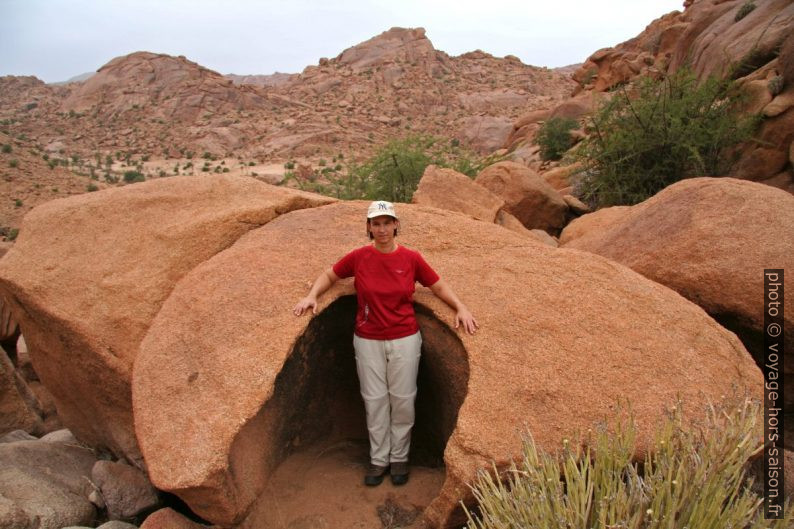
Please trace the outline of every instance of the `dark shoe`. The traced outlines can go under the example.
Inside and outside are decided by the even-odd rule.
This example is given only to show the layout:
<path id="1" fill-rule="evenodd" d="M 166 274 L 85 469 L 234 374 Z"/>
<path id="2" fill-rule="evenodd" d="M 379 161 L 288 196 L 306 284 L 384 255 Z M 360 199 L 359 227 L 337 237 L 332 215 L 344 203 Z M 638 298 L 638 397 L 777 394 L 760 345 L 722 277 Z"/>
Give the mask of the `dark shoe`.
<path id="1" fill-rule="evenodd" d="M 381 484 L 387 471 L 388 471 L 388 467 L 382 467 L 374 464 L 370 464 L 365 475 L 364 483 L 368 486 L 376 486 Z"/>
<path id="2" fill-rule="evenodd" d="M 391 481 L 393 485 L 398 486 L 406 484 L 408 481 L 409 476 L 408 463 L 406 462 L 398 462 L 396 463 L 391 463 L 391 469 L 390 473 L 391 477 Z"/>

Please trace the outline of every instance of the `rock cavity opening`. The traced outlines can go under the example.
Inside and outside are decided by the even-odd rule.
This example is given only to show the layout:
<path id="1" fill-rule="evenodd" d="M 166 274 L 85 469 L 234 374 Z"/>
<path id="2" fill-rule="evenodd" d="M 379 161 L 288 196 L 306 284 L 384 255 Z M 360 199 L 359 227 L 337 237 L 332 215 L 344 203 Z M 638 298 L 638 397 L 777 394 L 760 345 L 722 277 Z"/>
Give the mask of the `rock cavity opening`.
<path id="1" fill-rule="evenodd" d="M 274 393 L 255 420 L 266 444 L 264 492 L 250 511 L 244 527 L 252 527 L 266 523 L 273 527 L 288 526 L 291 520 L 308 519 L 340 527 L 357 517 L 377 516 L 377 507 L 389 501 L 403 501 L 406 508 L 421 512 L 438 493 L 444 480 L 443 451 L 456 423 L 459 409 L 466 395 L 469 375 L 468 358 L 462 343 L 453 330 L 435 316 L 429 308 L 416 304 L 416 314 L 423 336 L 422 357 L 419 370 L 416 415 L 411 448 L 412 478 L 408 485 L 398 490 L 387 481 L 376 490 L 370 489 L 363 495 L 363 471 L 369 460 L 369 448 L 363 401 L 360 395 L 352 343 L 356 303 L 356 296 L 342 296 L 313 318 L 294 346 L 275 382 Z M 398 491 L 398 497 L 387 496 Z"/>

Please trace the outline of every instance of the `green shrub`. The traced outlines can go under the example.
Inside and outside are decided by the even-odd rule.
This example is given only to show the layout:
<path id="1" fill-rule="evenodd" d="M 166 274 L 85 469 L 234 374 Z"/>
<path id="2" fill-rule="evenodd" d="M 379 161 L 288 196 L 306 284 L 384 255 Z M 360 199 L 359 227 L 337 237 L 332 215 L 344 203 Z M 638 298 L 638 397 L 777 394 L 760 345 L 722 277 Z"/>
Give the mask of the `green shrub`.
<path id="1" fill-rule="evenodd" d="M 735 160 L 726 154 L 729 148 L 749 138 L 758 123 L 758 116 L 743 116 L 740 111 L 744 95 L 733 81 L 710 78 L 699 82 L 691 71 L 684 69 L 659 81 L 643 78 L 630 92 L 624 86 L 605 103 L 591 120 L 589 136 L 573 154 L 582 163 L 578 193 L 592 206 L 630 205 L 643 201 L 668 185 L 685 178 L 697 176 L 718 176 L 728 170 Z"/>
<path id="2" fill-rule="evenodd" d="M 568 118 L 555 117 L 545 121 L 540 128 L 535 138 L 535 143 L 540 146 L 540 155 L 543 160 L 559 160 L 562 156 L 573 144 L 570 132 L 578 126 L 578 122 L 574 119 Z"/>
<path id="3" fill-rule="evenodd" d="M 86 188 L 87 192 L 93 192 L 98 190 L 99 189 L 98 186 L 92 183 L 89 183 Z"/>
<path id="4" fill-rule="evenodd" d="M 467 512 L 469 529 L 526 528 L 560 528 L 583 529 L 631 528 L 638 529 L 735 528 L 750 529 L 791 527 L 794 513 L 787 507 L 785 519 L 773 521 L 763 519 L 762 500 L 752 491 L 752 480 L 746 480 L 747 460 L 761 449 L 758 432 L 764 411 L 759 403 L 748 400 L 736 406 L 709 409 L 705 426 L 697 428 L 684 422 L 680 406 L 676 407 L 657 432 L 653 447 L 641 463 L 632 460 L 635 444 L 636 430 L 631 420 L 626 424 L 618 422 L 611 435 L 603 428 L 580 443 L 564 442 L 560 453 L 553 455 L 541 452 L 530 436 L 525 439 L 522 462 L 511 466 L 504 474 L 504 482 L 494 478 L 494 473 L 481 472 L 472 488 L 479 505 L 478 513 Z"/>
<path id="5" fill-rule="evenodd" d="M 19 228 L 11 228 L 6 236 L 7 240 L 12 241 L 14 241 L 17 237 L 19 232 Z"/>
<path id="6" fill-rule="evenodd" d="M 341 164 L 330 167 L 323 167 L 320 173 L 325 181 L 317 181 L 314 174 L 311 178 L 300 178 L 290 170 L 286 171 L 284 182 L 294 180 L 300 188 L 344 199 L 381 199 L 399 202 L 409 202 L 427 166 L 431 164 L 450 168 L 472 177 L 485 167 L 497 161 L 495 157 L 479 158 L 457 144 L 453 144 L 448 140 L 425 135 L 412 135 L 406 137 L 392 140 L 378 148 L 373 155 L 362 163 L 349 162 L 345 171 Z M 340 153 L 336 156 L 337 160 L 343 160 L 344 156 Z M 290 169 L 290 165 L 285 164 L 286 169 Z"/>
<path id="7" fill-rule="evenodd" d="M 9 144 L 3 144 L 2 147 L 2 153 L 11 153 L 12 151 L 12 146 Z"/>
<path id="8" fill-rule="evenodd" d="M 19 161 L 16 159 L 11 159 L 9 162 L 9 167 L 13 168 L 17 168 L 19 164 Z"/>
<path id="9" fill-rule="evenodd" d="M 133 170 L 128 170 L 123 173 L 123 178 L 124 182 L 129 183 L 141 182 L 145 181 L 145 176 L 141 172 Z"/>
<path id="10" fill-rule="evenodd" d="M 751 0 L 747 0 L 737 11 L 734 19 L 736 23 L 741 20 L 747 16 L 751 12 L 756 8 L 755 3 Z"/>

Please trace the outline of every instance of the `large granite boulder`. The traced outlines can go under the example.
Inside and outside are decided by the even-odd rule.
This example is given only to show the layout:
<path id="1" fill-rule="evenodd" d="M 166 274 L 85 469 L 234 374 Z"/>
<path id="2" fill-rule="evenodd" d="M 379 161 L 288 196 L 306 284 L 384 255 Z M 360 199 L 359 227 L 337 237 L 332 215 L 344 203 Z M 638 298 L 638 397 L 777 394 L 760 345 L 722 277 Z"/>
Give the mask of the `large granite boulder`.
<path id="1" fill-rule="evenodd" d="M 694 410 L 737 389 L 761 397 L 761 373 L 736 336 L 722 328 L 701 309 L 669 289 L 611 261 L 585 252 L 548 248 L 508 230 L 455 213 L 416 205 L 398 206 L 404 228 L 397 242 L 420 251 L 469 306 L 482 326 L 474 337 L 453 331 L 453 312 L 423 287 L 415 295 L 424 341 L 412 459 L 416 462 L 425 451 L 444 460 L 446 477 L 442 488 L 424 514 L 434 527 L 461 523 L 460 501 L 474 502 L 467 484 L 481 467 L 504 466 L 521 452 L 521 434 L 527 427 L 542 448 L 555 449 L 563 439 L 615 414 L 619 401 L 630 401 L 640 429 L 638 451 L 649 450 L 651 431 L 678 396 Z M 155 487 L 178 494 L 199 516 L 223 526 L 245 523 L 246 513 L 286 454 L 332 433 L 344 437 L 366 437 L 366 430 L 351 415 L 363 416 L 352 357 L 352 336 L 355 299 L 351 280 L 339 282 L 321 298 L 320 313 L 313 318 L 296 318 L 290 311 L 318 274 L 349 250 L 363 244 L 365 202 L 346 202 L 288 213 L 239 239 L 234 245 L 193 269 L 179 283 L 160 309 L 142 343 L 133 371 L 133 400 L 136 432 Z"/>
<path id="2" fill-rule="evenodd" d="M 498 224 L 506 228 L 530 237 L 539 238 L 536 234 L 531 232 L 516 218 L 504 209 L 505 201 L 484 187 L 479 185 L 467 176 L 452 169 L 438 167 L 430 164 L 425 170 L 412 199 L 412 203 L 434 207 L 464 213 L 476 219 Z"/>
<path id="3" fill-rule="evenodd" d="M 494 222 L 499 211 L 504 205 L 504 200 L 500 198 L 485 188 L 477 184 L 470 178 L 452 169 L 438 167 L 430 164 L 425 170 L 422 177 L 412 198 L 412 203 L 436 207 L 453 211 L 457 211 L 487 222 Z"/>
<path id="4" fill-rule="evenodd" d="M 562 242 L 565 247 L 589 251 L 625 265 L 653 280 L 669 287 L 704 308 L 709 314 L 738 335 L 759 363 L 763 357 L 764 269 L 781 268 L 786 270 L 784 289 L 790 293 L 794 287 L 794 196 L 778 189 L 761 184 L 729 178 L 693 178 L 673 184 L 646 201 L 618 213 L 618 218 L 602 227 L 591 222 L 592 229 L 570 240 L 563 232 Z M 785 350 L 789 359 L 794 348 L 794 298 L 788 294 L 785 301 Z M 786 364 L 786 409 L 794 412 L 794 361 Z M 592 215 L 585 215 L 566 228 L 566 232 L 578 223 L 583 223 Z"/>
<path id="5" fill-rule="evenodd" d="M 62 423 L 83 441 L 141 465 L 140 456 L 132 425 L 130 380 L 133 361 L 143 334 L 178 280 L 195 266 L 234 243 L 241 235 L 292 209 L 310 207 L 332 201 L 327 198 L 270 186 L 250 178 L 220 176 L 174 177 L 100 191 L 48 202 L 32 210 L 25 218 L 16 244 L 0 261 L 0 293 L 8 302 L 24 333 L 38 377 L 54 397 Z"/>
<path id="6" fill-rule="evenodd" d="M 565 224 L 568 207 L 560 194 L 555 190 L 537 173 L 524 165 L 514 162 L 505 161 L 494 164 L 481 171 L 474 181 L 505 201 L 504 209 L 513 215 L 528 229 L 541 229 L 557 235 Z"/>

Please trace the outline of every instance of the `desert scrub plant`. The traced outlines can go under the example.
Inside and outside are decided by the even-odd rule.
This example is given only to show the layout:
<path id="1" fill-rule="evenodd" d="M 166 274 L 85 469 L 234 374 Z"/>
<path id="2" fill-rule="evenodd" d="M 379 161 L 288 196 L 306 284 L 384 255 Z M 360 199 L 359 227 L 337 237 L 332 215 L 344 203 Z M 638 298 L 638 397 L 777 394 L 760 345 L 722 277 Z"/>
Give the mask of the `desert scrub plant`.
<path id="1" fill-rule="evenodd" d="M 9 162 L 9 167 L 12 168 L 17 168 L 19 165 L 19 161 L 16 159 L 11 159 Z"/>
<path id="2" fill-rule="evenodd" d="M 530 435 L 525 437 L 522 462 L 512 464 L 506 472 L 506 482 L 495 479 L 493 472 L 480 472 L 472 488 L 479 507 L 475 513 L 467 509 L 468 529 L 539 528 L 600 529 L 626 528 L 639 529 L 733 528 L 752 529 L 783 529 L 791 526 L 794 515 L 788 507 L 783 520 L 767 520 L 763 518 L 762 499 L 752 489 L 752 479 L 746 479 L 747 461 L 763 449 L 761 424 L 763 409 L 759 403 L 748 399 L 738 404 L 708 407 L 705 426 L 697 427 L 684 421 L 681 405 L 677 405 L 657 431 L 653 447 L 641 463 L 632 460 L 637 432 L 631 420 L 617 423 L 610 434 L 605 426 L 589 437 L 584 448 L 578 443 L 564 441 L 562 450 L 556 455 L 540 451 Z"/>
<path id="3" fill-rule="evenodd" d="M 737 11 L 733 21 L 737 22 L 740 21 L 756 8 L 754 1 L 749 0 L 742 4 Z"/>
<path id="4" fill-rule="evenodd" d="M 750 138 L 759 121 L 759 117 L 743 115 L 741 109 L 746 96 L 735 82 L 711 77 L 701 81 L 688 69 L 683 69 L 658 81 L 644 77 L 632 88 L 621 87 L 610 100 L 604 103 L 588 124 L 589 136 L 571 156 L 582 163 L 578 188 L 579 195 L 592 206 L 630 205 L 643 201 L 669 185 L 685 178 L 697 176 L 718 176 L 728 170 L 735 160 L 727 154 L 730 148 Z"/>
<path id="5" fill-rule="evenodd" d="M 426 167 L 431 164 L 452 169 L 472 177 L 485 167 L 495 162 L 493 157 L 479 158 L 458 144 L 454 144 L 450 140 L 422 134 L 416 134 L 390 140 L 375 151 L 372 157 L 361 164 L 349 163 L 346 174 L 332 180 L 330 189 L 319 191 L 344 199 L 381 199 L 396 202 L 410 202 Z"/>
<path id="6" fill-rule="evenodd" d="M 540 155 L 543 160 L 557 160 L 561 159 L 563 154 L 574 144 L 570 132 L 578 126 L 578 122 L 574 119 L 558 117 L 554 117 L 545 121 L 538 131 L 534 141 L 540 148 Z"/>
<path id="7" fill-rule="evenodd" d="M 2 153 L 11 153 L 12 151 L 12 146 L 9 144 L 3 144 L 2 147 Z"/>
<path id="8" fill-rule="evenodd" d="M 123 173 L 123 178 L 124 182 L 129 183 L 141 182 L 145 181 L 145 176 L 141 172 L 133 170 L 128 170 Z"/>

